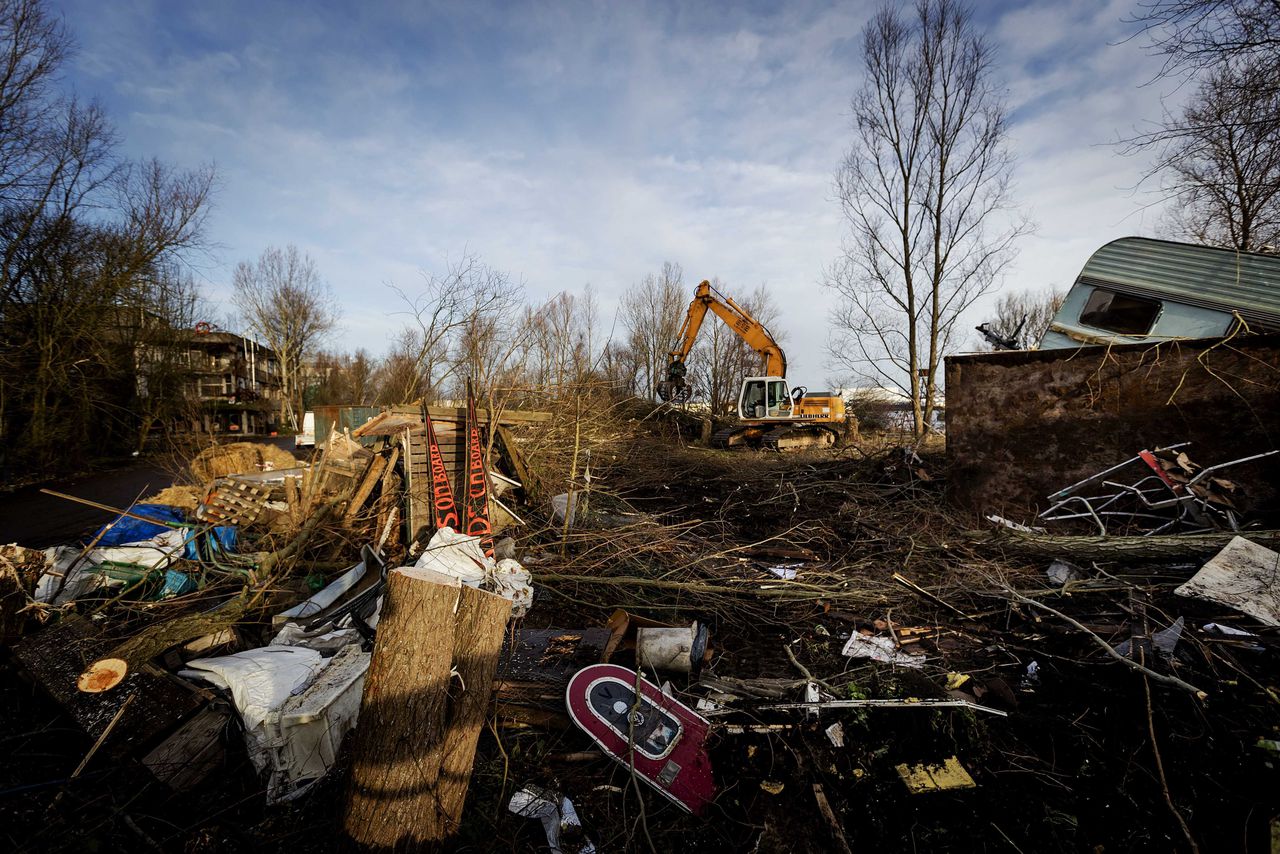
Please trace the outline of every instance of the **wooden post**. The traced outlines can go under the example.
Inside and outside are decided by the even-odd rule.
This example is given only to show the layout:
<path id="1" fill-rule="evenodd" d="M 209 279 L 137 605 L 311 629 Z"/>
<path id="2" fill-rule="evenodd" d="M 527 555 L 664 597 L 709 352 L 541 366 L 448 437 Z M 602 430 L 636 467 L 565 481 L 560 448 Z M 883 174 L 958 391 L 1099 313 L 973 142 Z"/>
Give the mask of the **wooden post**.
<path id="1" fill-rule="evenodd" d="M 353 765 L 344 821 L 345 833 L 360 846 L 382 849 L 411 850 L 442 841 L 456 830 L 469 781 L 475 747 L 487 708 L 511 603 L 501 597 L 461 585 L 456 579 L 427 570 L 404 566 L 391 572 L 371 664 L 365 680 L 362 707 L 353 750 Z M 450 677 L 456 663 L 458 677 Z"/>

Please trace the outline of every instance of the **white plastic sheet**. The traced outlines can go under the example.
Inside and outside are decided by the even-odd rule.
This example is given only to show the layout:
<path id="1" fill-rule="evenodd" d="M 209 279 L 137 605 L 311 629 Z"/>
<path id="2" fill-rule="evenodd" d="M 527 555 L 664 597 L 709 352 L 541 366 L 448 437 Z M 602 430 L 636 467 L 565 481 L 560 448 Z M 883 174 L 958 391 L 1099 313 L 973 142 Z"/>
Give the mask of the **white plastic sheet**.
<path id="1" fill-rule="evenodd" d="M 179 554 L 185 542 L 186 532 L 180 529 L 167 531 L 146 540 L 92 550 L 76 564 L 81 549 L 70 546 L 59 546 L 44 550 L 49 568 L 38 581 L 35 593 L 35 601 L 65 604 L 104 586 L 115 586 L 123 583 L 107 577 L 97 570 L 98 566 L 106 561 L 134 564 L 145 569 L 164 568 Z M 62 583 L 62 575 L 67 575 L 66 582 Z M 76 567 L 66 574 L 73 563 Z"/>
<path id="2" fill-rule="evenodd" d="M 532 605 L 533 595 L 530 573 L 517 561 L 510 559 L 495 562 L 484 555 L 477 538 L 443 527 L 438 530 L 414 565 L 418 568 L 428 569 L 458 579 L 468 586 L 489 590 L 513 602 L 513 617 L 523 617 Z"/>
<path id="3" fill-rule="evenodd" d="M 305 688 L 324 667 L 324 659 L 319 652 L 302 647 L 286 646 L 268 646 L 219 657 L 195 659 L 187 663 L 182 675 L 199 677 L 218 687 L 229 690 L 247 731 L 259 729 L 270 713 L 279 709 L 291 695 Z"/>
<path id="4" fill-rule="evenodd" d="M 914 668 L 920 668 L 925 660 L 923 655 L 916 655 L 899 651 L 889 637 L 867 636 L 854 631 L 842 651 L 845 656 L 856 658 L 867 658 L 884 663 Z"/>

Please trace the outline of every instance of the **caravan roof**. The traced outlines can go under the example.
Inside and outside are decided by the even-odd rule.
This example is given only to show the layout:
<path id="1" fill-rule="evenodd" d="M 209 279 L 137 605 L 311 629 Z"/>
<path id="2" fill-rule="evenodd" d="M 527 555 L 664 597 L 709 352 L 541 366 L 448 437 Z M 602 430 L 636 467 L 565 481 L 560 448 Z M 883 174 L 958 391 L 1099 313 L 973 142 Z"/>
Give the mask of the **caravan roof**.
<path id="1" fill-rule="evenodd" d="M 1280 322 L 1280 256 L 1140 237 L 1125 237 L 1104 245 L 1088 259 L 1076 282 L 1144 296 L 1169 297 L 1185 304 L 1237 312 L 1248 321 L 1258 321 L 1270 326 Z"/>
<path id="2" fill-rule="evenodd" d="M 1131 343 L 1227 335 L 1239 319 L 1256 331 L 1280 329 L 1280 256 L 1138 237 L 1127 237 L 1105 244 L 1089 258 L 1039 343 L 1042 350 L 1087 344 Z"/>

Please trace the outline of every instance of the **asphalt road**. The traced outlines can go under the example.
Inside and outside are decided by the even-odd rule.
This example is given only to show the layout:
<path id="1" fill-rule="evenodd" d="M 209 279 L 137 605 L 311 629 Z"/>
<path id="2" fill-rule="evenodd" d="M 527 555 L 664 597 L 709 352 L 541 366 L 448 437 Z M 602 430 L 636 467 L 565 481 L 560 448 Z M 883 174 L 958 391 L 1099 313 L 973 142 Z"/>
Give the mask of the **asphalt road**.
<path id="1" fill-rule="evenodd" d="M 143 459 L 128 467 L 22 488 L 10 493 L 0 493 L 0 544 L 17 543 L 26 547 L 39 548 L 76 541 L 84 535 L 114 518 L 114 514 L 41 493 L 42 487 L 124 509 L 139 496 L 145 497 L 170 485 L 174 478 L 152 460 Z M 293 452 L 294 438 L 289 436 L 251 440 L 272 444 Z"/>

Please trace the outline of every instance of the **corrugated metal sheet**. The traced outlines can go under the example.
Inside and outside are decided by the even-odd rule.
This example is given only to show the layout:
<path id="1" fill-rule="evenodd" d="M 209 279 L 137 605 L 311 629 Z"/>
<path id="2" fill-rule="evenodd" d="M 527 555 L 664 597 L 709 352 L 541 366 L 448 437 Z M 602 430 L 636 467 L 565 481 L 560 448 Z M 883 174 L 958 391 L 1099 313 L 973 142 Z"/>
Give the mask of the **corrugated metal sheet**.
<path id="1" fill-rule="evenodd" d="M 380 407 L 362 406 L 319 405 L 314 407 L 314 434 L 317 447 L 322 447 L 333 429 L 339 432 L 354 430 L 381 412 Z M 361 439 L 362 443 L 368 445 L 375 441 L 371 438 Z"/>
<path id="2" fill-rule="evenodd" d="M 1280 322 L 1280 256 L 1238 252 L 1233 250 L 1138 237 L 1126 237 L 1108 243 L 1091 255 L 1077 282 L 1142 295 L 1163 297 L 1196 306 L 1239 312 L 1246 320 L 1260 321 L 1271 327 Z"/>

